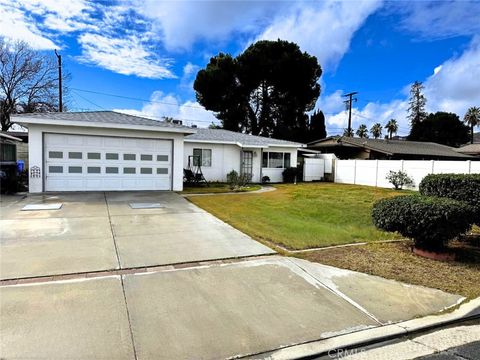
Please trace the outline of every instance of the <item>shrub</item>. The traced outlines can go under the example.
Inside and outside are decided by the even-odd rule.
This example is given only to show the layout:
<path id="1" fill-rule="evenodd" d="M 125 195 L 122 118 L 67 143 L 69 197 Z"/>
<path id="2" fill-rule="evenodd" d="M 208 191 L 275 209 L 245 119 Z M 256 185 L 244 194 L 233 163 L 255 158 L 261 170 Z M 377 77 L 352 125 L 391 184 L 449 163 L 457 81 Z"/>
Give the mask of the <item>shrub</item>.
<path id="1" fill-rule="evenodd" d="M 445 197 L 460 201 L 463 201 L 471 205 L 474 212 L 475 223 L 480 225 L 480 174 L 429 174 L 421 182 L 419 186 L 419 190 L 422 195 L 431 196 Z"/>
<path id="2" fill-rule="evenodd" d="M 269 177 L 270 176 L 263 176 L 262 179 L 262 183 L 269 183 L 271 181 Z"/>
<path id="3" fill-rule="evenodd" d="M 415 195 L 409 196 L 400 196 L 381 200 L 374 204 L 372 212 L 373 223 L 376 227 L 385 231 L 398 232 L 404 236 L 413 239 L 416 247 L 428 250 L 441 250 L 446 244 L 450 240 L 469 230 L 473 221 L 470 206 L 462 202 L 446 198 L 430 197 Z"/>
<path id="4" fill-rule="evenodd" d="M 292 183 L 296 182 L 298 172 L 296 167 L 287 167 L 282 173 L 283 177 L 283 181 L 286 183 Z"/>
<path id="5" fill-rule="evenodd" d="M 394 187 L 397 190 L 403 189 L 404 186 L 414 186 L 414 182 L 412 178 L 408 176 L 409 175 L 405 172 L 400 170 L 398 171 L 391 171 L 387 174 L 386 178 Z"/>
<path id="6" fill-rule="evenodd" d="M 251 180 L 251 175 L 243 174 L 239 175 L 235 170 L 233 170 L 227 174 L 227 181 L 231 190 L 236 190 L 247 185 Z"/>

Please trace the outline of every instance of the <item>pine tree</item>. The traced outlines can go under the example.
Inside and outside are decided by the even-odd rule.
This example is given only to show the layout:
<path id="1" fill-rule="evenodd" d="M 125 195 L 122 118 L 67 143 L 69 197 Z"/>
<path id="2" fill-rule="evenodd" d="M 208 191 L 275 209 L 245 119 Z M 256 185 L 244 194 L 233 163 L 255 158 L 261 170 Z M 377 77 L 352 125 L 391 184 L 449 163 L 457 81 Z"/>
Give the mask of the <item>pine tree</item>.
<path id="1" fill-rule="evenodd" d="M 422 92 L 424 88 L 423 84 L 421 82 L 415 81 L 410 90 L 410 95 L 408 113 L 407 117 L 410 121 L 411 127 L 423 121 L 427 116 L 425 109 L 426 103 L 426 99 Z"/>
<path id="2" fill-rule="evenodd" d="M 308 134 L 309 141 L 312 141 L 320 139 L 326 138 L 327 136 L 325 121 L 325 117 L 322 111 L 318 110 L 316 110 L 310 117 L 309 132 L 309 136 Z"/>

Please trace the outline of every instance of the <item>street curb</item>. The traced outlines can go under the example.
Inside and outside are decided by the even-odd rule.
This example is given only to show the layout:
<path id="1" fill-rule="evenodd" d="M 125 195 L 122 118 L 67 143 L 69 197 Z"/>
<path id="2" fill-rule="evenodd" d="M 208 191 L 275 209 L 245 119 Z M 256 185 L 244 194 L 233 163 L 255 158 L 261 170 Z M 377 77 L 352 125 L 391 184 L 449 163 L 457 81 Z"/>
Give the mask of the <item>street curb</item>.
<path id="1" fill-rule="evenodd" d="M 450 313 L 437 315 L 433 315 L 378 327 L 334 337 L 291 346 L 276 350 L 247 356 L 244 358 L 251 359 L 285 360 L 306 358 L 323 356 L 334 350 L 356 348 L 386 341 L 405 336 L 414 333 L 431 329 L 453 323 L 476 318 L 480 318 L 480 297 L 461 305 L 458 309 Z"/>

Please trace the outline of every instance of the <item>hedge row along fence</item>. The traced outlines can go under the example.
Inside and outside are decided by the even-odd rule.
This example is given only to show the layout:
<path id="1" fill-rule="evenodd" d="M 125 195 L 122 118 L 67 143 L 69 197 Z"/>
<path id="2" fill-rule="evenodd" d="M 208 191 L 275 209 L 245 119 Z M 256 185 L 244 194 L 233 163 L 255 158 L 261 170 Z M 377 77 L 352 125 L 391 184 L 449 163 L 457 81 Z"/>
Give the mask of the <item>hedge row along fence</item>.
<path id="1" fill-rule="evenodd" d="M 381 200 L 374 204 L 372 212 L 373 222 L 377 228 L 387 231 L 396 231 L 406 237 L 413 239 L 417 248 L 428 250 L 439 251 L 443 250 L 448 242 L 471 229 L 472 225 L 480 222 L 480 174 L 465 175 L 447 174 L 439 174 L 435 175 L 429 175 L 423 179 L 419 187 L 421 195 L 402 196 Z"/>

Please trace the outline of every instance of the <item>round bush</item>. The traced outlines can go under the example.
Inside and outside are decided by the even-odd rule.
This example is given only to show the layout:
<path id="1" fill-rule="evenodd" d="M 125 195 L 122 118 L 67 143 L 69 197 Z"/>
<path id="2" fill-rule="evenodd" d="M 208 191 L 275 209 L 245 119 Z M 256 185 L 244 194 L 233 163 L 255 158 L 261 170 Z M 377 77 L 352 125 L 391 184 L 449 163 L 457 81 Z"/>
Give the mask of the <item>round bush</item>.
<path id="1" fill-rule="evenodd" d="M 422 195 L 431 196 L 444 197 L 466 202 L 472 206 L 475 218 L 475 223 L 480 224 L 480 174 L 431 174 L 424 177 L 419 186 L 419 190 Z"/>
<path id="2" fill-rule="evenodd" d="M 373 223 L 376 227 L 385 231 L 398 232 L 404 236 L 413 239 L 416 247 L 428 250 L 441 250 L 446 244 L 450 240 L 464 233 L 470 229 L 473 222 L 471 208 L 466 203 L 446 198 L 430 197 L 412 195 L 410 196 L 400 196 L 381 200 L 374 204 L 372 212 Z"/>

